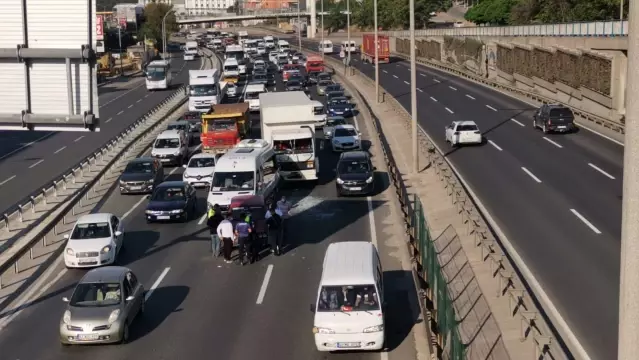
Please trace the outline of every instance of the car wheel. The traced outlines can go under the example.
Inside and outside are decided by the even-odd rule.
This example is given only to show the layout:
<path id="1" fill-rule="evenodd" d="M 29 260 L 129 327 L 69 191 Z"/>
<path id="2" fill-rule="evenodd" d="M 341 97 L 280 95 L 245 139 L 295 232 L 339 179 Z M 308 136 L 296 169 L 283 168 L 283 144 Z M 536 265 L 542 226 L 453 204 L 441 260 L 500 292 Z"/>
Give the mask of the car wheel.
<path id="1" fill-rule="evenodd" d="M 129 333 L 129 326 L 127 321 L 125 320 L 120 340 L 120 344 L 125 344 L 128 342 L 130 334 Z"/>

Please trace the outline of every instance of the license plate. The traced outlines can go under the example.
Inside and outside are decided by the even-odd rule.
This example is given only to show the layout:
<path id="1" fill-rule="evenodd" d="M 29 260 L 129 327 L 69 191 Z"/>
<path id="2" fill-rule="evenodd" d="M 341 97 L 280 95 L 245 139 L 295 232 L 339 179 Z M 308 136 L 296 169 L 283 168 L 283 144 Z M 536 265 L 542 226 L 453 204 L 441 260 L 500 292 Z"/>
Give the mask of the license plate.
<path id="1" fill-rule="evenodd" d="M 95 262 L 95 260 L 93 259 L 79 259 L 78 262 L 80 264 L 86 264 Z"/>
<path id="2" fill-rule="evenodd" d="M 79 334 L 78 337 L 79 340 L 85 340 L 83 341 L 91 340 L 95 340 L 99 339 L 99 335 L 97 334 Z"/>
<path id="3" fill-rule="evenodd" d="M 160 160 L 162 161 L 160 162 L 168 162 L 172 160 L 165 158 L 164 158 Z"/>
<path id="4" fill-rule="evenodd" d="M 566 126 L 559 126 L 556 128 L 561 129 L 566 129 Z"/>
<path id="5" fill-rule="evenodd" d="M 132 190 L 141 190 L 142 188 L 142 186 L 133 186 L 129 188 Z"/>
<path id="6" fill-rule="evenodd" d="M 359 191 L 363 189 L 360 187 L 351 187 L 350 190 L 355 191 Z"/>
<path id="7" fill-rule="evenodd" d="M 161 216 L 157 216 L 157 219 L 160 220 L 169 220 L 170 218 L 170 216 L 167 216 L 163 215 Z"/>
<path id="8" fill-rule="evenodd" d="M 356 348 L 361 347 L 361 343 L 357 342 L 347 342 L 343 343 L 337 343 L 337 347 L 340 348 Z"/>
<path id="9" fill-rule="evenodd" d="M 344 113 L 342 112 L 334 112 L 338 115 L 342 115 Z"/>

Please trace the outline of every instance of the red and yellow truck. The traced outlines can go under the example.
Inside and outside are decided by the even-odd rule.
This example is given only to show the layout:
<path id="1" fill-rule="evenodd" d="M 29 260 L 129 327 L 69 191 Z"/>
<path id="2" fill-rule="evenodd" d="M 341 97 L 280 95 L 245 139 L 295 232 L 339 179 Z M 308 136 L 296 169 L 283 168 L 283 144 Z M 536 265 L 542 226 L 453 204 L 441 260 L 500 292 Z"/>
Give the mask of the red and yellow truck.
<path id="1" fill-rule="evenodd" d="M 364 62 L 375 63 L 375 41 L 374 34 L 364 34 L 363 36 L 361 56 L 361 61 Z M 376 62 L 383 63 L 389 63 L 390 59 L 390 46 L 389 37 L 384 35 L 378 35 L 378 54 L 379 58 Z"/>
<path id="2" fill-rule="evenodd" d="M 307 57 L 306 64 L 306 69 L 307 73 L 312 72 L 324 72 L 324 62 L 321 56 L 317 55 L 310 55 Z"/>
<path id="3" fill-rule="evenodd" d="M 242 140 L 249 133 L 249 103 L 222 104 L 213 105 L 209 111 L 202 116 L 202 126 L 201 137 L 202 151 L 208 153 L 223 154 Z"/>

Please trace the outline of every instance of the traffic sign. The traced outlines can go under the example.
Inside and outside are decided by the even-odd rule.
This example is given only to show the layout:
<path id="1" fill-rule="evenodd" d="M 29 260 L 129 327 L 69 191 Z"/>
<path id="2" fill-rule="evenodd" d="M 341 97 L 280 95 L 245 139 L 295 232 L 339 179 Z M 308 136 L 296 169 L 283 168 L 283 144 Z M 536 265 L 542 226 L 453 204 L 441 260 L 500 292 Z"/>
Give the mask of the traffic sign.
<path id="1" fill-rule="evenodd" d="M 104 19 L 102 15 L 97 15 L 96 22 L 96 30 L 97 40 L 103 40 L 104 34 Z"/>

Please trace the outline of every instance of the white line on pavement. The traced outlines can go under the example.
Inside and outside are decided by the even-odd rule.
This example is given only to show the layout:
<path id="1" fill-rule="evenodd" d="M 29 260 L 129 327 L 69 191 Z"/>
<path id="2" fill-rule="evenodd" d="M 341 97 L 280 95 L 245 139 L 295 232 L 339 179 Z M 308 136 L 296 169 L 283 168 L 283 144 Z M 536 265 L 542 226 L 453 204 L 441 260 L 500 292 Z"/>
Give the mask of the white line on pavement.
<path id="1" fill-rule="evenodd" d="M 408 81 L 404 81 L 405 84 L 409 85 L 410 83 Z"/>
<path id="2" fill-rule="evenodd" d="M 383 70 L 384 73 L 389 73 L 385 70 Z"/>
<path id="3" fill-rule="evenodd" d="M 82 135 L 84 136 L 81 136 L 75 139 L 74 142 L 77 142 L 84 138 L 86 136 Z"/>
<path id="4" fill-rule="evenodd" d="M 44 159 L 42 159 L 29 166 L 29 170 L 30 169 L 35 167 L 44 161 Z"/>
<path id="5" fill-rule="evenodd" d="M 588 163 L 588 165 L 602 174 L 607 177 L 613 180 L 616 178 L 595 165 L 591 163 Z"/>
<path id="6" fill-rule="evenodd" d="M 17 152 L 22 150 L 52 135 L 54 133 L 48 133 L 36 140 L 23 145 L 20 147 L 0 157 L 0 161 L 12 155 Z"/>
<path id="7" fill-rule="evenodd" d="M 128 109 L 130 109 L 135 105 L 132 104 L 128 106 Z"/>
<path id="8" fill-rule="evenodd" d="M 141 99 L 139 99 L 135 102 L 138 103 L 139 103 L 143 100 Z"/>
<path id="9" fill-rule="evenodd" d="M 493 107 L 489 105 L 486 105 L 486 107 L 494 111 L 499 111 Z"/>
<path id="10" fill-rule="evenodd" d="M 145 301 L 147 301 L 158 287 L 162 281 L 171 269 L 170 267 L 166 267 L 160 275 L 148 290 L 146 294 L 145 295 Z"/>
<path id="11" fill-rule="evenodd" d="M 207 213 L 205 213 L 205 215 L 204 213 L 200 219 L 199 218 L 198 225 L 202 225 L 204 222 L 206 218 Z"/>
<path id="12" fill-rule="evenodd" d="M 444 108 L 450 113 L 453 114 L 454 112 L 450 109 L 448 107 Z"/>
<path id="13" fill-rule="evenodd" d="M 442 82 L 437 79 L 433 79 L 435 82 L 439 83 Z"/>
<path id="14" fill-rule="evenodd" d="M 584 217 L 578 212 L 574 209 L 570 209 L 571 212 L 580 220 L 585 224 L 594 232 L 597 234 L 601 234 L 601 231 L 597 228 Z"/>
<path id="15" fill-rule="evenodd" d="M 472 96 L 468 94 L 465 95 L 465 96 L 473 100 L 474 100 L 476 99 Z"/>
<path id="16" fill-rule="evenodd" d="M 527 174 L 534 180 L 538 183 L 539 183 L 543 182 L 531 172 L 531 171 L 524 167 L 521 167 L 522 170 Z"/>
<path id="17" fill-rule="evenodd" d="M 151 94 L 147 94 L 143 97 L 146 98 Z"/>
<path id="18" fill-rule="evenodd" d="M 521 122 L 513 118 L 510 119 L 510 120 L 519 125 L 523 127 L 525 127 L 525 125 Z"/>
<path id="19" fill-rule="evenodd" d="M 118 116 L 122 114 L 123 114 L 124 111 L 121 111 L 117 113 L 116 116 Z"/>
<path id="20" fill-rule="evenodd" d="M 427 76 L 423 73 L 420 73 L 420 76 L 425 77 Z"/>
<path id="21" fill-rule="evenodd" d="M 112 118 L 110 118 L 106 120 L 105 123 L 110 123 L 108 122 L 112 121 Z"/>
<path id="22" fill-rule="evenodd" d="M 57 154 L 62 151 L 67 147 L 65 146 L 62 147 L 54 152 L 54 154 Z"/>
<path id="23" fill-rule="evenodd" d="M 125 213 L 123 215 L 121 218 L 121 220 L 123 220 L 132 214 L 135 209 L 146 200 L 147 200 L 146 196 L 144 196 L 137 202 Z"/>
<path id="24" fill-rule="evenodd" d="M 99 108 L 103 108 L 103 107 L 108 105 L 128 94 L 133 91 L 145 85 L 145 82 L 143 82 L 143 83 L 129 90 L 113 99 L 105 103 L 100 105 Z"/>
<path id="25" fill-rule="evenodd" d="M 436 102 L 439 101 L 437 99 L 431 96 L 430 99 Z"/>
<path id="26" fill-rule="evenodd" d="M 397 79 L 398 77 L 399 76 L 393 75 L 393 77 Z"/>
<path id="27" fill-rule="evenodd" d="M 489 143 L 498 150 L 501 151 L 502 151 L 504 150 L 491 140 L 488 140 Z"/>
<path id="28" fill-rule="evenodd" d="M 556 142 L 552 140 L 547 137 L 543 137 L 543 139 L 550 143 L 559 148 L 563 148 L 563 146 Z"/>
<path id="29" fill-rule="evenodd" d="M 14 175 L 12 176 L 1 182 L 0 181 L 0 186 L 1 186 L 7 183 L 16 177 L 16 175 Z"/>
<path id="30" fill-rule="evenodd" d="M 458 91 L 457 90 L 455 87 L 449 86 L 450 89 L 454 91 Z"/>
<path id="31" fill-rule="evenodd" d="M 257 297 L 256 304 L 259 305 L 263 303 L 266 291 L 271 277 L 274 265 L 273 264 L 269 264 L 266 271 L 260 290 Z"/>
<path id="32" fill-rule="evenodd" d="M 419 88 L 416 89 L 420 92 L 423 92 L 423 90 Z"/>

